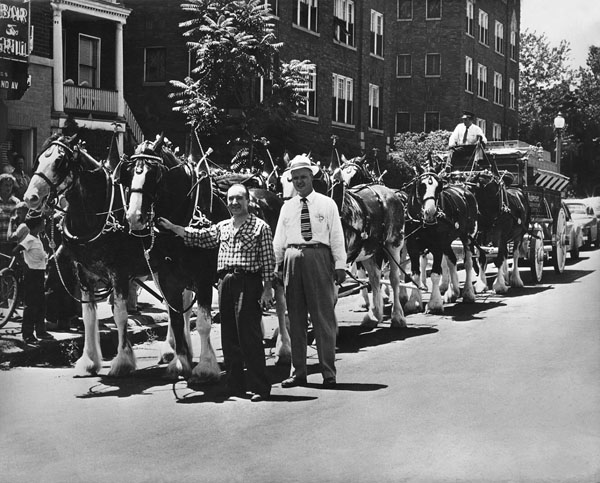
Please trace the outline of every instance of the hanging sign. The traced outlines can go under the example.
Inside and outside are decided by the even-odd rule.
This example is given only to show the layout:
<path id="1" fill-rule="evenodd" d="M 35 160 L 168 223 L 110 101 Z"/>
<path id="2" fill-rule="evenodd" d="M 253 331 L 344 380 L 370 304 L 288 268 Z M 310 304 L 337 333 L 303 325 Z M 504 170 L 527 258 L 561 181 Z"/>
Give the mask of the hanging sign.
<path id="1" fill-rule="evenodd" d="M 30 5 L 29 0 L 0 0 L 0 58 L 17 61 L 28 62 L 29 50 L 30 14 Z"/>

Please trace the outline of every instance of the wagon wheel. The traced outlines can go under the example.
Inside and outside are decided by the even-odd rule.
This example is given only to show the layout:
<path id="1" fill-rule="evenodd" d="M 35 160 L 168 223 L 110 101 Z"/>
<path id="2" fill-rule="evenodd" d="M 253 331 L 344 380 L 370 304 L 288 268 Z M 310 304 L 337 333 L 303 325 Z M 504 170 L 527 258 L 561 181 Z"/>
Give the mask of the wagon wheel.
<path id="1" fill-rule="evenodd" d="M 564 271 L 566 259 L 566 250 L 565 246 L 566 236 L 566 215 L 564 210 L 562 207 L 558 212 L 554 227 L 555 241 L 552 248 L 552 257 L 555 273 L 561 273 Z"/>
<path id="2" fill-rule="evenodd" d="M 528 256 L 530 265 L 531 275 L 534 284 L 541 283 L 543 274 L 544 262 L 544 237 L 543 230 L 538 227 L 533 232 L 530 242 L 530 247 Z"/>

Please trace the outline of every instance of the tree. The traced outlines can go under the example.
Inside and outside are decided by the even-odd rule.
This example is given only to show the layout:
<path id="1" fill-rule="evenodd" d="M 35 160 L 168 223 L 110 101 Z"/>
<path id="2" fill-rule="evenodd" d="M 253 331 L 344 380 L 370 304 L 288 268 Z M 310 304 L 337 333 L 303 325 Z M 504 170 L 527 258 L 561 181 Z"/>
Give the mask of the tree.
<path id="1" fill-rule="evenodd" d="M 570 97 L 570 89 L 573 83 L 574 73 L 567 65 L 570 49 L 569 43 L 564 40 L 556 47 L 551 47 L 545 34 L 539 34 L 525 30 L 520 36 L 520 62 L 519 107 L 520 120 L 519 131 L 519 139 L 534 145 L 540 142 L 548 150 L 553 150 L 553 120 L 559 111 L 566 113 Z"/>
<path id="2" fill-rule="evenodd" d="M 170 95 L 175 101 L 174 109 L 186 115 L 189 124 L 203 136 L 213 136 L 212 141 L 214 149 L 224 151 L 229 141 L 237 140 L 236 146 L 248 146 L 251 160 L 256 140 L 264 137 L 283 139 L 292 131 L 291 116 L 304 101 L 307 87 L 307 70 L 312 67 L 309 61 L 293 60 L 287 63 L 279 63 L 278 52 L 282 44 L 277 43 L 269 7 L 261 0 L 234 1 L 230 0 L 190 0 L 180 6 L 191 18 L 180 25 L 185 29 L 184 36 L 190 40 L 186 44 L 193 54 L 194 66 L 190 76 L 181 81 L 171 81 L 178 91 Z"/>
<path id="3" fill-rule="evenodd" d="M 409 132 L 397 134 L 394 139 L 394 147 L 387 159 L 384 168 L 387 172 L 383 179 L 384 184 L 390 187 L 398 189 L 408 182 L 413 179 L 415 172 L 412 168 L 425 162 L 430 154 L 439 151 L 446 151 L 448 148 L 448 140 L 451 134 L 449 131 L 441 130 L 426 133 L 424 132 L 419 133 Z"/>

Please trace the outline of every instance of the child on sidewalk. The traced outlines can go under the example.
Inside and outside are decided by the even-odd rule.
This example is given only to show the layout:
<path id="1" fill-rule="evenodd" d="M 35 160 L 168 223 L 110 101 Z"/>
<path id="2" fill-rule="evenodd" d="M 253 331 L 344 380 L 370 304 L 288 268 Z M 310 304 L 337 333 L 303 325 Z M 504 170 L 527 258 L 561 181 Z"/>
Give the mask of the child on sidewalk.
<path id="1" fill-rule="evenodd" d="M 26 217 L 25 222 L 30 231 L 13 251 L 15 255 L 22 251 L 25 263 L 23 286 L 23 298 L 24 308 L 23 313 L 22 334 L 24 342 L 28 344 L 35 344 L 39 341 L 34 335 L 34 330 L 40 340 L 54 340 L 53 336 L 47 332 L 45 325 L 45 305 L 44 288 L 45 274 L 48 258 L 39 236 L 45 227 L 45 219 L 40 213 L 29 212 Z"/>
<path id="2" fill-rule="evenodd" d="M 28 206 L 24 201 L 20 201 L 16 206 L 14 215 L 10 219 L 7 236 L 9 242 L 14 242 L 18 244 L 22 241 L 29 232 L 29 230 L 26 225 L 25 221 L 28 211 Z"/>

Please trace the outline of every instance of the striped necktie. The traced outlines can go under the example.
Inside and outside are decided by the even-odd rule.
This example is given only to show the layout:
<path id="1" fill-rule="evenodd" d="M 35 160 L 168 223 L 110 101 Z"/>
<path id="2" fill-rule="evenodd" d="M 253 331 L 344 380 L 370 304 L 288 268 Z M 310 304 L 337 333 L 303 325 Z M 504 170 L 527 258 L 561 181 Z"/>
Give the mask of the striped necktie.
<path id="1" fill-rule="evenodd" d="M 470 126 L 466 126 L 465 131 L 463 137 L 462 145 L 467 143 L 467 138 L 469 127 Z"/>
<path id="2" fill-rule="evenodd" d="M 303 197 L 302 199 L 301 197 L 302 207 L 300 220 L 301 224 L 301 234 L 305 241 L 310 241 L 312 238 L 312 233 L 311 228 L 310 217 L 308 208 L 307 203 L 307 199 Z"/>

